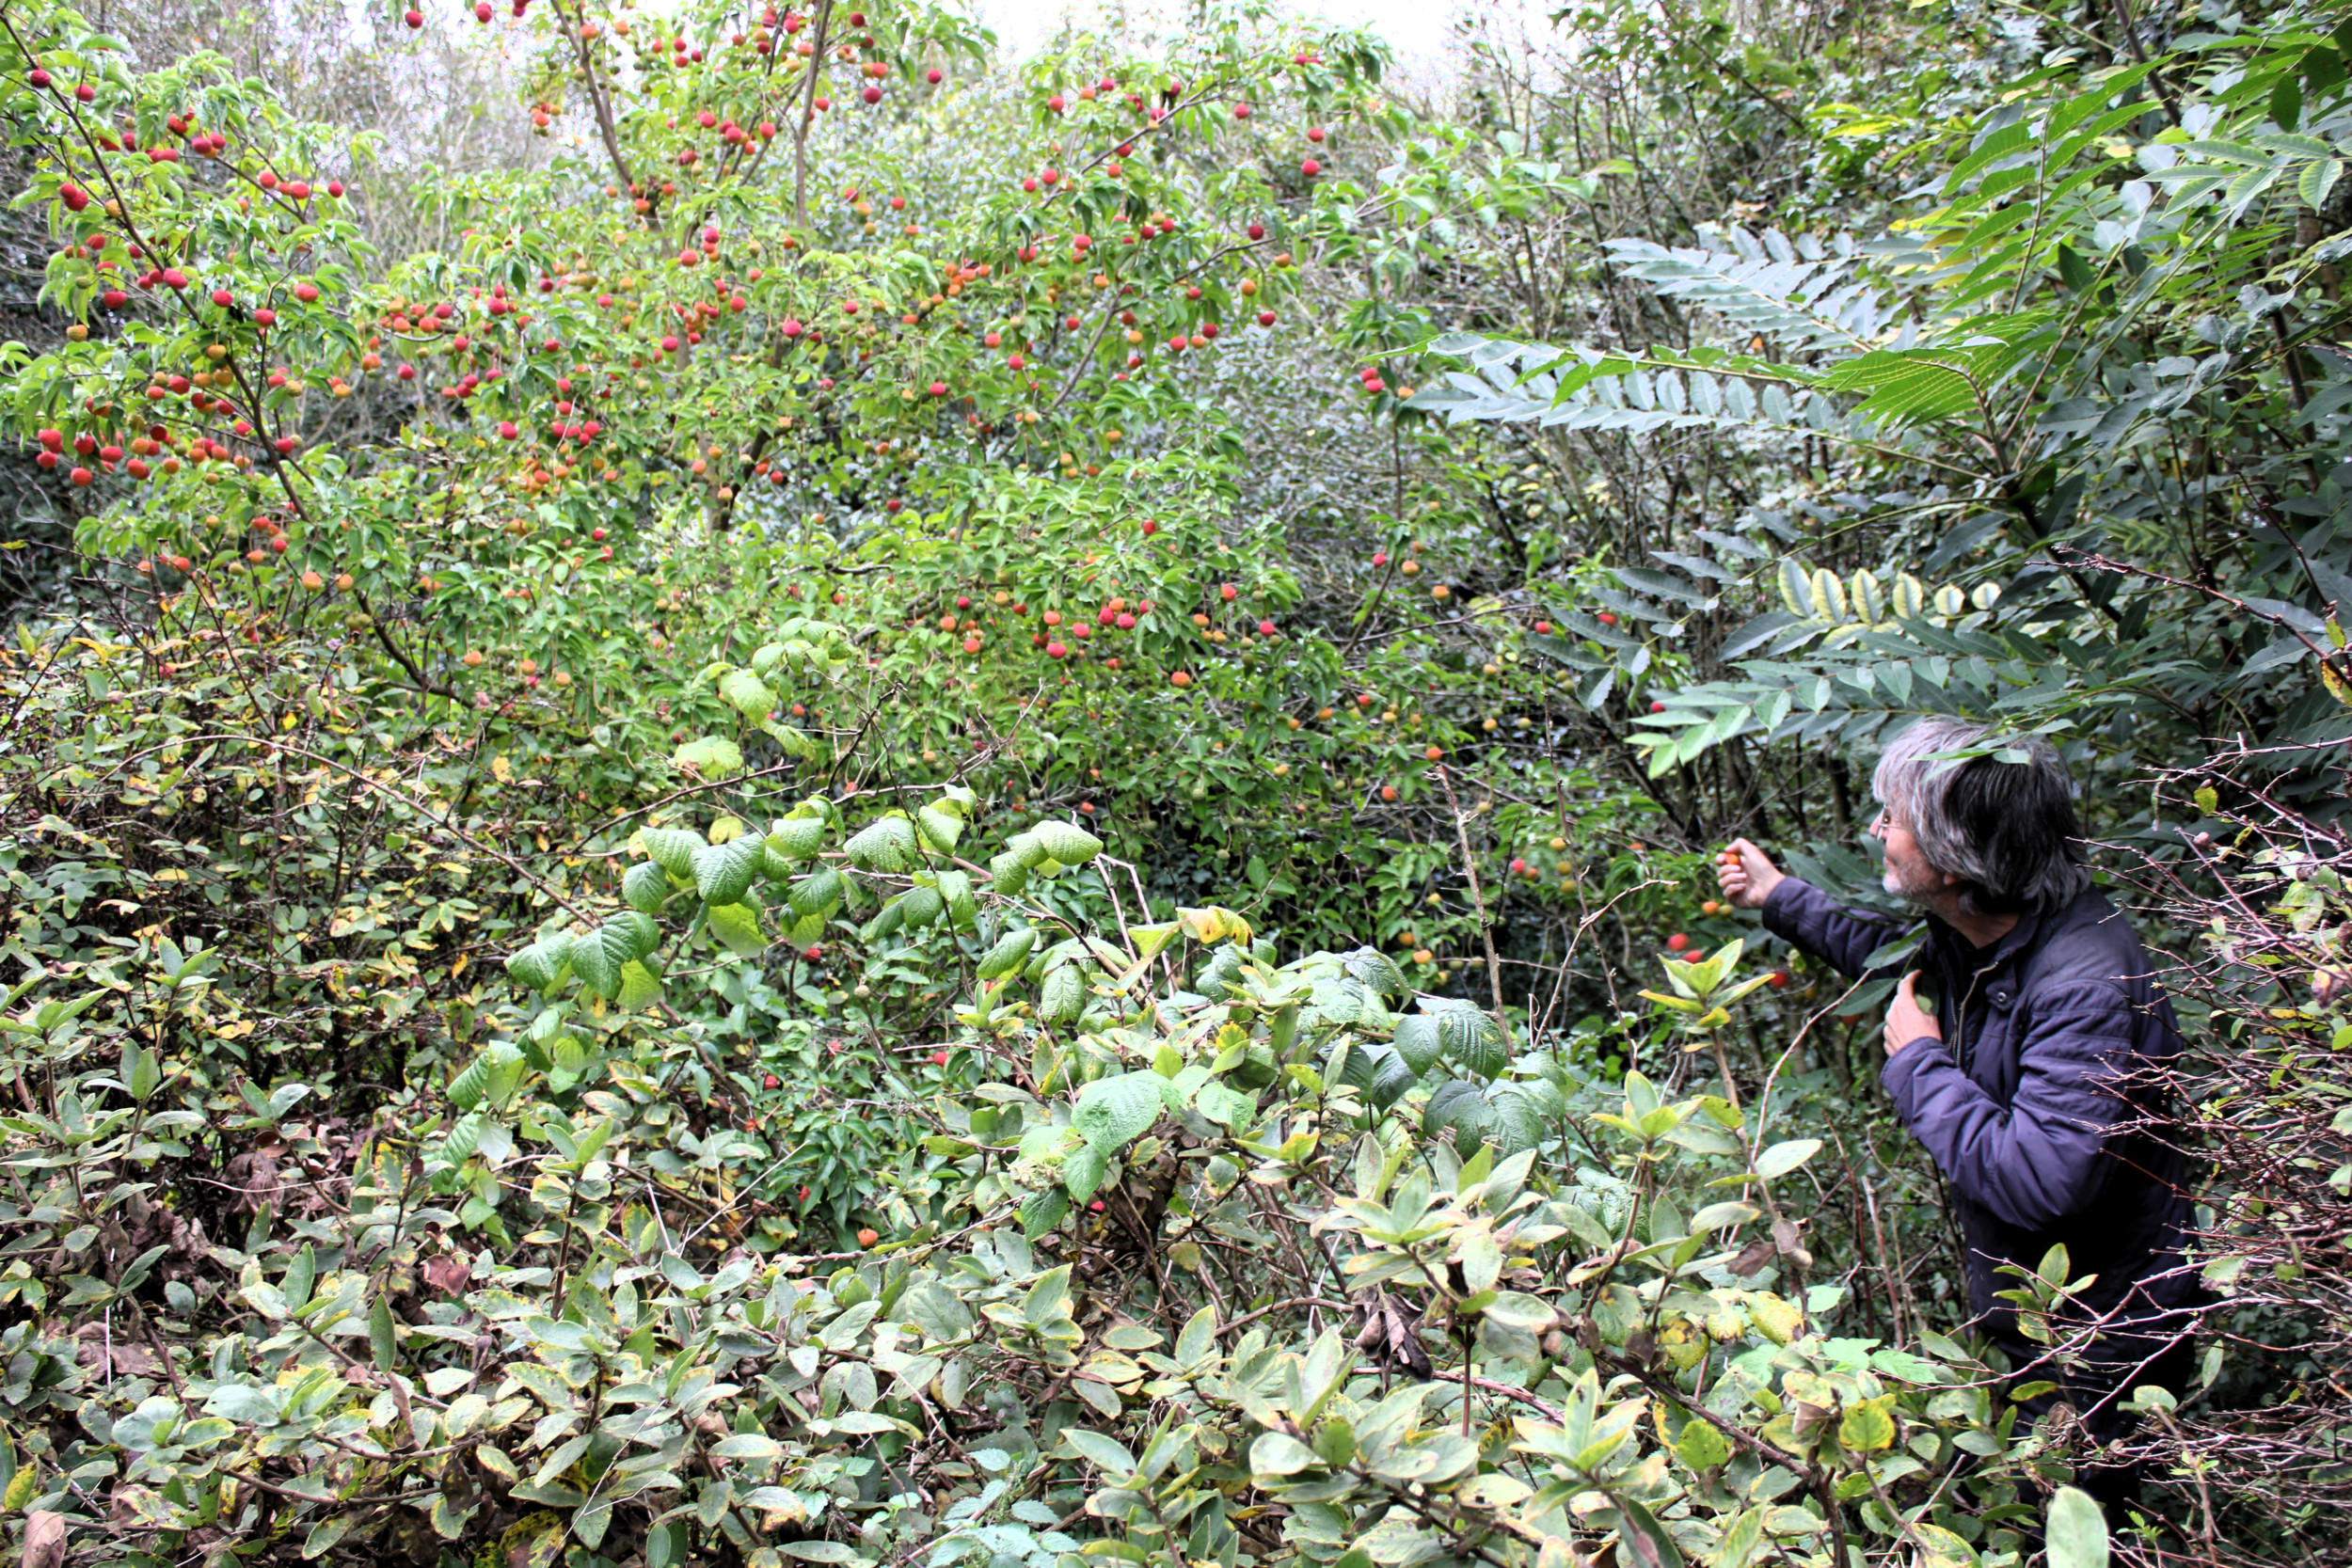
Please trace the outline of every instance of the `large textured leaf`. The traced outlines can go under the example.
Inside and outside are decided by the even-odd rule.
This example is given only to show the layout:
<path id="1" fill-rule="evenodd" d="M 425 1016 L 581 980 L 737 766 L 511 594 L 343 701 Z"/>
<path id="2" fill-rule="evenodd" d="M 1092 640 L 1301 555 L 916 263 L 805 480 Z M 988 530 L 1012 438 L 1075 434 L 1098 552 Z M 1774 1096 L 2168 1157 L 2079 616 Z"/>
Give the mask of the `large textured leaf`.
<path id="1" fill-rule="evenodd" d="M 660 942 L 660 931 L 648 916 L 630 910 L 609 919 L 594 933 L 574 942 L 570 957 L 573 970 L 589 989 L 607 999 L 617 996 L 622 983 L 624 966 L 651 953 Z"/>
<path id="2" fill-rule="evenodd" d="M 623 1011 L 634 1011 L 648 1007 L 660 998 L 662 991 L 661 979 L 648 958 L 638 958 L 625 964 L 622 969 L 620 985 L 614 1000 Z"/>
<path id="3" fill-rule="evenodd" d="M 1454 1001 L 1440 1004 L 1424 1003 L 1424 1008 L 1435 1016 L 1445 1053 L 1466 1069 L 1485 1079 L 1495 1079 L 1508 1067 L 1508 1046 L 1499 1027 L 1484 1011 L 1466 1002 Z"/>
<path id="4" fill-rule="evenodd" d="M 1069 963 L 1049 971 L 1043 978 L 1038 1010 L 1040 1020 L 1050 1025 L 1066 1025 L 1079 1017 L 1088 999 L 1083 969 L 1078 964 Z"/>
<path id="5" fill-rule="evenodd" d="M 1343 956 L 1341 960 L 1343 971 L 1386 1000 L 1400 999 L 1409 993 L 1409 985 L 1400 969 L 1387 955 L 1371 946 L 1361 946 Z"/>
<path id="6" fill-rule="evenodd" d="M 1120 1074 L 1096 1080 L 1082 1089 L 1072 1122 L 1090 1146 L 1105 1156 L 1115 1153 L 1158 1120 L 1164 1104 L 1158 1073 L 1145 1071 Z"/>
<path id="7" fill-rule="evenodd" d="M 902 814 L 880 817 L 848 840 L 843 848 L 853 864 L 864 870 L 889 873 L 904 873 L 918 862 L 919 850 L 914 826 Z"/>
<path id="8" fill-rule="evenodd" d="M 1034 929 L 1024 928 L 1006 932 L 992 946 L 976 967 L 976 976 L 982 980 L 993 979 L 1017 970 L 1025 964 L 1038 935 Z"/>
<path id="9" fill-rule="evenodd" d="M 648 861 L 633 863 L 624 875 L 622 888 L 623 900 L 632 909 L 650 915 L 660 910 L 669 892 L 668 874 L 659 863 Z"/>
<path id="10" fill-rule="evenodd" d="M 958 843 L 964 825 L 961 819 L 933 805 L 927 804 L 918 808 L 915 818 L 918 834 L 930 847 L 942 854 L 952 852 Z"/>
<path id="11" fill-rule="evenodd" d="M 1496 1114 L 1480 1086 L 1458 1079 L 1440 1085 L 1430 1099 L 1423 1115 L 1423 1132 L 1430 1136 L 1452 1135 L 1458 1149 L 1467 1155 L 1492 1134 Z"/>
<path id="12" fill-rule="evenodd" d="M 655 828 L 644 830 L 639 835 L 646 852 L 655 863 L 673 875 L 690 879 L 693 874 L 692 853 L 706 845 L 702 835 L 691 830 Z"/>
<path id="13" fill-rule="evenodd" d="M 1416 1076 L 1426 1072 L 1441 1056 L 1444 1047 L 1436 1017 L 1422 1015 L 1399 1020 L 1392 1041 L 1395 1053 Z"/>
<path id="14" fill-rule="evenodd" d="M 1018 850 L 1009 848 L 991 858 L 990 868 L 993 892 L 1008 897 L 1019 895 L 1026 886 L 1030 879 L 1030 866 L 1023 861 Z"/>
<path id="15" fill-rule="evenodd" d="M 771 860 L 787 866 L 814 856 L 821 847 L 827 832 L 827 825 L 821 818 L 812 817 L 785 817 L 773 823 L 765 842 Z"/>
<path id="16" fill-rule="evenodd" d="M 740 902 L 707 905 L 706 911 L 707 924 L 712 935 L 739 957 L 755 958 L 766 950 L 767 941 L 762 932 L 757 910 Z"/>
<path id="17" fill-rule="evenodd" d="M 828 867 L 817 871 L 794 882 L 787 895 L 787 902 L 796 915 L 804 916 L 828 914 L 840 904 L 843 895 L 843 882 L 839 873 Z"/>
<path id="18" fill-rule="evenodd" d="M 1107 1170 L 1107 1157 L 1090 1143 L 1075 1148 L 1065 1157 L 1062 1167 L 1063 1183 L 1075 1202 L 1084 1203 L 1089 1201 L 1100 1187 Z"/>
<path id="19" fill-rule="evenodd" d="M 1021 1206 L 1020 1216 L 1025 1236 L 1034 1239 L 1056 1227 L 1069 1212 L 1071 1200 L 1066 1191 L 1059 1185 L 1031 1194 Z"/>
<path id="20" fill-rule="evenodd" d="M 924 885 L 913 888 L 898 901 L 903 910 L 903 924 L 909 928 L 920 928 L 935 923 L 946 911 L 946 902 L 936 886 Z"/>
<path id="21" fill-rule="evenodd" d="M 1538 1146 L 1549 1135 L 1550 1126 L 1533 1098 L 1513 1085 L 1502 1085 L 1488 1097 L 1494 1111 L 1493 1133 L 1503 1155 L 1509 1157 Z"/>
<path id="22" fill-rule="evenodd" d="M 573 944 L 573 939 L 569 932 L 556 932 L 538 940 L 508 957 L 504 964 L 510 975 L 532 990 L 544 992 L 553 988 L 562 976 Z"/>
<path id="23" fill-rule="evenodd" d="M 1038 824 L 1032 832 L 1047 857 L 1064 865 L 1081 864 L 1100 854 L 1104 847 L 1101 840 L 1076 825 L 1057 819 L 1048 819 Z"/>
<path id="24" fill-rule="evenodd" d="M 776 697 L 770 688 L 749 670 L 737 669 L 722 678 L 718 686 L 722 697 L 746 718 L 755 722 L 766 721 L 776 706 Z"/>
<path id="25" fill-rule="evenodd" d="M 714 905 L 738 903 L 765 864 L 765 840 L 746 834 L 721 845 L 707 845 L 691 853 L 691 873 L 698 892 L 707 902 Z"/>
<path id="26" fill-rule="evenodd" d="M 970 877 L 961 870 L 946 870 L 938 873 L 937 883 L 950 924 L 960 929 L 968 928 L 977 922 L 977 905 Z"/>

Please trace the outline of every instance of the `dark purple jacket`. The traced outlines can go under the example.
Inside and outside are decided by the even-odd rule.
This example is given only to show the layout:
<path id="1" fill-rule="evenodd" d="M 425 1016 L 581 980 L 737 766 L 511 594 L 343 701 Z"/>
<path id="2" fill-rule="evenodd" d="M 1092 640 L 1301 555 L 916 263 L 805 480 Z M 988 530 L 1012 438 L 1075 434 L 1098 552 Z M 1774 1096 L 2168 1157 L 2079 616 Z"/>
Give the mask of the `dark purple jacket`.
<path id="1" fill-rule="evenodd" d="M 1944 1039 L 1915 1039 L 1887 1059 L 1881 1077 L 1900 1116 L 1949 1182 L 1966 1247 L 1970 1306 L 1998 1340 L 2018 1345 L 2011 1308 L 1994 1295 L 2019 1283 L 1995 1270 L 2005 1261 L 2032 1269 L 2054 1243 L 2067 1245 L 2071 1277 L 2099 1276 L 2078 1301 L 2112 1325 L 2144 1323 L 2196 1299 L 2196 1282 L 2180 1251 L 2191 1212 L 2184 1156 L 2136 1122 L 2162 1113 L 2166 1101 L 2154 1070 L 2172 1064 L 2182 1047 L 2171 1012 L 2142 944 L 2105 896 L 2087 889 L 2060 911 L 2025 915 L 1977 972 L 1966 973 L 1971 949 L 1947 925 L 1929 914 L 1922 950 L 1910 962 L 1934 989 Z M 1901 934 L 1901 927 L 1837 905 L 1810 884 L 1790 877 L 1776 886 L 1762 912 L 1767 928 L 1850 975 L 1861 975 L 1867 956 Z"/>

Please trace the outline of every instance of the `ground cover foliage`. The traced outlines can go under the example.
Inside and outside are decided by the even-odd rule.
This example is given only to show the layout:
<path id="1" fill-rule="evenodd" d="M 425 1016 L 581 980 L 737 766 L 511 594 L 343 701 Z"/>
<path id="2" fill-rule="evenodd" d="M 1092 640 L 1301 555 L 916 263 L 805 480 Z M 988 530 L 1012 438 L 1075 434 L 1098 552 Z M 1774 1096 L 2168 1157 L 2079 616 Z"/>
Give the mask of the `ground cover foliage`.
<path id="1" fill-rule="evenodd" d="M 1534 46 L 1474 31 L 1440 99 L 1397 88 L 1375 40 L 1216 8 L 1168 37 L 1077 38 L 1015 66 L 949 8 L 618 9 L 541 3 L 367 17 L 372 78 L 328 42 L 298 82 L 239 74 L 247 24 L 164 7 L 128 41 L 47 3 L 0 14 L 0 91 L 24 180 L 8 239 L 40 293 L 0 361 L 16 430 L 0 688 L 2 1508 L 24 1561 L 1134 1563 L 2095 1563 L 2129 1548 L 2219 1563 L 2341 1554 L 2352 974 L 2344 935 L 2350 360 L 2338 352 L 2348 37 L 2316 9 L 1581 8 Z M 2142 1513 L 2112 1531 L 2071 1479 L 2091 1454 L 2064 1421 L 2021 1433 L 2003 1376 L 1968 1343 L 1941 1189 L 1874 1087 L 1882 984 L 1848 988 L 1711 902 L 1710 847 L 1741 832 L 1868 902 L 1867 764 L 1891 723 L 1923 710 L 1996 717 L 2052 736 L 2081 775 L 2105 876 L 2169 959 L 2192 1039 L 2173 1125 L 2205 1168 L 2197 1257 L 2217 1297 L 2197 1386 L 2144 1402 Z M 452 82 L 498 84 L 499 139 L 441 168 L 401 138 L 404 105 L 445 127 Z M 2079 1335 L 2058 1254 L 2011 1291 L 2057 1356 Z"/>

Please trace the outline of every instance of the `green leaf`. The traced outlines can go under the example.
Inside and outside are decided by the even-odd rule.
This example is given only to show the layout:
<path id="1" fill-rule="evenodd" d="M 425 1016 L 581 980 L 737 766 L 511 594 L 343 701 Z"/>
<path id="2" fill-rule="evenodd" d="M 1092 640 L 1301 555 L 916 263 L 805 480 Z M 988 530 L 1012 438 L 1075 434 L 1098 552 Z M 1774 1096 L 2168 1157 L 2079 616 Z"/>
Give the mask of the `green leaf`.
<path id="1" fill-rule="evenodd" d="M 1085 1203 L 1090 1200 L 1099 1189 L 1107 1172 L 1107 1158 L 1091 1144 L 1083 1144 L 1069 1152 L 1064 1158 L 1062 1168 L 1063 1184 L 1075 1203 Z"/>
<path id="2" fill-rule="evenodd" d="M 793 863 L 809 859 L 818 852 L 826 836 L 827 825 L 820 817 L 795 817 L 781 818 L 772 824 L 766 844 L 771 860 L 782 872 L 787 872 Z"/>
<path id="3" fill-rule="evenodd" d="M 747 834 L 720 845 L 707 845 L 691 851 L 691 873 L 699 895 L 712 906 L 739 902 L 765 862 L 765 840 Z"/>
<path id="4" fill-rule="evenodd" d="M 2109 1544 L 2105 1517 L 2099 1503 L 2081 1489 L 2065 1485 L 2055 1492 L 2046 1513 L 2045 1530 L 2048 1568 L 2108 1568 Z"/>
<path id="5" fill-rule="evenodd" d="M 660 931 L 648 916 L 633 910 L 613 915 L 592 935 L 575 942 L 571 955 L 572 968 L 589 989 L 610 999 L 619 994 L 624 965 L 650 954 L 659 943 Z"/>
<path id="6" fill-rule="evenodd" d="M 749 670 L 738 669 L 723 676 L 719 683 L 720 696 L 747 719 L 756 723 L 766 721 L 776 705 L 777 699 L 770 688 Z"/>
<path id="7" fill-rule="evenodd" d="M 1082 1090 L 1072 1121 L 1092 1148 L 1106 1156 L 1115 1153 L 1158 1120 L 1164 1104 L 1158 1073 L 1130 1072 L 1095 1080 Z"/>
<path id="8" fill-rule="evenodd" d="M 1478 1085 L 1455 1079 L 1438 1086 L 1428 1102 L 1423 1117 L 1423 1132 L 1431 1136 L 1452 1134 L 1457 1148 L 1467 1155 L 1489 1135 L 1494 1126 L 1494 1111 Z"/>
<path id="9" fill-rule="evenodd" d="M 509 956 L 504 963 L 509 975 L 532 990 L 545 992 L 559 983 L 572 949 L 573 940 L 568 931 L 550 938 L 543 938 Z"/>
<path id="10" fill-rule="evenodd" d="M 954 850 L 964 826 L 961 819 L 929 803 L 918 808 L 915 818 L 918 833 L 926 845 L 938 853 L 946 854 Z"/>
<path id="11" fill-rule="evenodd" d="M 993 857 L 990 863 L 993 890 L 999 895 L 1007 897 L 1017 896 L 1026 886 L 1030 878 L 1030 867 L 1021 857 L 1018 851 L 1008 849 Z"/>
<path id="12" fill-rule="evenodd" d="M 1418 1078 L 1437 1063 L 1444 1051 L 1436 1018 L 1426 1015 L 1418 1015 L 1400 1020 L 1396 1026 L 1391 1043 L 1395 1053 Z"/>
<path id="13" fill-rule="evenodd" d="M 1686 1423 L 1675 1451 L 1683 1464 L 1693 1471 L 1710 1470 L 1726 1463 L 1733 1453 L 1730 1444 L 1714 1427 L 1703 1419 L 1694 1418 Z"/>
<path id="14" fill-rule="evenodd" d="M 695 850 L 704 847 L 705 842 L 700 834 L 691 830 L 654 828 L 642 831 L 638 836 L 647 854 L 658 865 L 674 876 L 691 879 L 693 871 L 692 856 Z"/>
<path id="15" fill-rule="evenodd" d="M 1041 985 L 1038 1014 L 1041 1022 L 1053 1026 L 1069 1024 L 1079 1017 L 1088 999 L 1083 969 L 1077 963 L 1068 963 L 1047 972 Z"/>
<path id="16" fill-rule="evenodd" d="M 708 780 L 722 780 L 741 772 L 744 765 L 740 750 L 733 741 L 718 736 L 707 736 L 683 744 L 674 754 L 672 760 L 675 765 L 692 771 Z"/>
<path id="17" fill-rule="evenodd" d="M 1033 1193 L 1022 1203 L 1020 1213 L 1024 1235 L 1033 1240 L 1058 1226 L 1069 1211 L 1071 1200 L 1066 1191 L 1058 1185 Z"/>
<path id="18" fill-rule="evenodd" d="M 1126 1448 L 1109 1436 L 1085 1429 L 1068 1428 L 1062 1433 L 1063 1442 L 1072 1451 L 1109 1475 L 1123 1480 L 1134 1476 L 1137 1468 L 1136 1461 Z"/>
<path id="19" fill-rule="evenodd" d="M 1025 965 L 1037 939 L 1037 932 L 1029 927 L 1004 932 L 980 959 L 975 972 L 977 978 L 984 981 L 996 978 L 1018 970 Z"/>
<path id="20" fill-rule="evenodd" d="M 660 977 L 646 959 L 637 959 L 625 964 L 622 969 L 620 987 L 614 1000 L 618 1007 L 624 1011 L 636 1011 L 649 1007 L 663 993 Z"/>
<path id="21" fill-rule="evenodd" d="M 1798 1168 L 1819 1151 L 1822 1145 L 1820 1139 L 1796 1139 L 1778 1143 L 1766 1149 L 1756 1158 L 1755 1174 L 1766 1180 L 1773 1180 Z"/>
<path id="22" fill-rule="evenodd" d="M 814 872 L 794 883 L 787 895 L 787 903 L 797 916 L 828 916 L 842 902 L 844 883 L 839 873 L 829 866 Z"/>
<path id="23" fill-rule="evenodd" d="M 737 956 L 747 958 L 756 958 L 767 949 L 768 942 L 761 929 L 758 911 L 749 905 L 730 903 L 707 906 L 706 922 L 712 935 Z"/>
<path id="24" fill-rule="evenodd" d="M 659 863 L 649 860 L 632 864 L 624 875 L 622 888 L 623 900 L 633 910 L 651 915 L 659 911 L 670 892 L 669 873 Z"/>
<path id="25" fill-rule="evenodd" d="M 1089 862 L 1103 851 L 1103 842 L 1077 825 L 1057 819 L 1041 821 L 1032 831 L 1046 857 L 1066 866 L 1073 866 Z"/>
<path id="26" fill-rule="evenodd" d="M 918 863 L 920 853 L 914 826 L 903 814 L 894 814 L 877 819 L 847 841 L 843 848 L 853 864 L 863 870 L 902 874 Z"/>

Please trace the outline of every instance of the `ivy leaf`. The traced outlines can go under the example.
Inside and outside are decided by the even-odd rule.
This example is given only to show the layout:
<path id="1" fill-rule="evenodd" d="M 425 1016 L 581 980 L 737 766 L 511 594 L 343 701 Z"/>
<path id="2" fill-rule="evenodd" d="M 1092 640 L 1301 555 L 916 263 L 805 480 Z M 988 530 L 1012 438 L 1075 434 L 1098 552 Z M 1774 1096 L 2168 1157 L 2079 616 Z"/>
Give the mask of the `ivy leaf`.
<path id="1" fill-rule="evenodd" d="M 1164 1102 L 1156 1072 L 1131 1072 L 1099 1079 L 1084 1087 L 1073 1116 L 1073 1123 L 1092 1148 L 1106 1156 L 1115 1153 L 1158 1120 Z"/>
<path id="2" fill-rule="evenodd" d="M 707 903 L 717 905 L 739 902 L 765 860 L 765 842 L 759 838 L 745 834 L 722 845 L 708 845 L 692 851 L 692 875 L 696 887 Z"/>
<path id="3" fill-rule="evenodd" d="M 904 873 L 918 862 L 919 852 L 914 827 L 902 814 L 894 814 L 877 819 L 847 841 L 843 847 L 852 863 L 863 870 L 889 873 Z"/>

